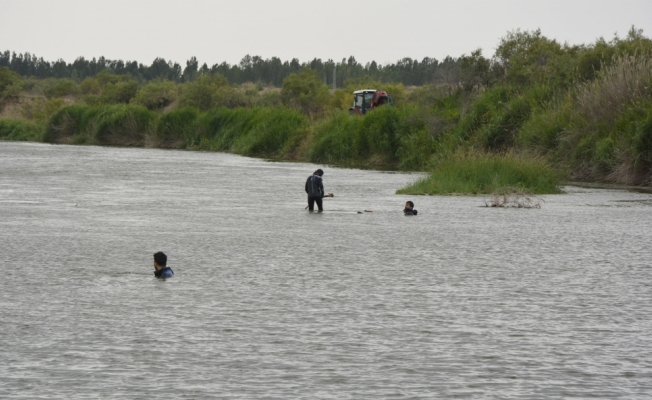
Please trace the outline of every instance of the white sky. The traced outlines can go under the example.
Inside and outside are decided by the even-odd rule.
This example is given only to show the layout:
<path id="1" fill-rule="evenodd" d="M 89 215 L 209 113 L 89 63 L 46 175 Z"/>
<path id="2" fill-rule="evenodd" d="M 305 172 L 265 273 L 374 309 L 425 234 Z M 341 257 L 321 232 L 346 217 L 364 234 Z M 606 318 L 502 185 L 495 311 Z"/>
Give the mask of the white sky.
<path id="1" fill-rule="evenodd" d="M 184 65 L 191 56 L 196 56 L 201 64 L 238 63 L 244 55 L 277 56 L 283 61 L 297 58 L 302 62 L 315 58 L 340 60 L 353 55 L 359 63 L 375 60 L 382 65 L 405 57 L 420 59 L 428 56 L 442 60 L 447 54 L 456 57 L 482 47 L 485 56 L 492 56 L 499 40 L 507 31 L 516 29 L 529 30 L 540 28 L 545 36 L 573 44 L 590 43 L 601 36 L 611 40 L 615 31 L 623 38 L 632 25 L 643 29 L 646 37 L 652 37 L 652 0 L 489 0 L 481 1 L 459 0 L 331 0 L 323 1 L 301 0 L 59 0 L 0 0 L 0 51 L 29 52 L 50 61 L 62 58 L 70 63 L 79 56 L 89 58 L 103 56 L 110 59 L 134 60 L 148 65 L 158 56 Z"/>

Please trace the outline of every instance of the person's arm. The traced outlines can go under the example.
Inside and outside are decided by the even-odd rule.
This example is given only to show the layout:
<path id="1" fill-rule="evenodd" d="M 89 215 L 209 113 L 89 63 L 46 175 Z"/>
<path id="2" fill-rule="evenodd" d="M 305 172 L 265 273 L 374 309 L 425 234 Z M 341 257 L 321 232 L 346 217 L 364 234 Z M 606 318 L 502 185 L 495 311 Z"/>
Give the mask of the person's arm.
<path id="1" fill-rule="evenodd" d="M 310 177 L 306 180 L 305 189 L 306 193 L 309 193 L 309 187 Z"/>
<path id="2" fill-rule="evenodd" d="M 323 180 L 321 179 L 319 179 L 319 188 L 321 195 L 322 199 L 324 197 L 324 193 Z"/>

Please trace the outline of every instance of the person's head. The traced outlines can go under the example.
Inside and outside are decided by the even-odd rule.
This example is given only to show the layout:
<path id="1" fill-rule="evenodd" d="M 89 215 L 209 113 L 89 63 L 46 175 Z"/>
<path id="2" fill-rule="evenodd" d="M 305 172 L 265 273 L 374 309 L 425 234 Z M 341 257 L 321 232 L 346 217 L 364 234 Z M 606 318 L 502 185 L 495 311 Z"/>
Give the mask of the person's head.
<path id="1" fill-rule="evenodd" d="M 167 262 L 167 257 L 164 253 L 159 251 L 160 252 L 155 253 L 154 255 L 154 259 L 155 267 L 157 266 L 161 267 L 161 268 L 166 266 Z"/>
<path id="2" fill-rule="evenodd" d="M 414 207 L 414 203 L 411 201 L 407 201 L 405 207 L 407 209 L 412 210 Z"/>
<path id="3" fill-rule="evenodd" d="M 320 176 L 320 177 L 323 176 L 324 173 L 322 169 L 318 169 L 314 171 L 314 174 Z"/>

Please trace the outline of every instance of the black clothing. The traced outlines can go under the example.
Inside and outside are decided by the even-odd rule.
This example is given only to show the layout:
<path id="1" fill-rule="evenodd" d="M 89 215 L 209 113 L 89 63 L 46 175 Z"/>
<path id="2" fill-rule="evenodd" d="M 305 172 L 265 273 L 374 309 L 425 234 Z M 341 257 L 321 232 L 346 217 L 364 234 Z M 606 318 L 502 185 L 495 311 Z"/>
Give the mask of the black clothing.
<path id="1" fill-rule="evenodd" d="M 305 190 L 308 195 L 308 206 L 310 211 L 314 211 L 314 204 L 316 201 L 319 211 L 323 211 L 322 203 L 322 199 L 324 196 L 324 191 L 322 178 L 317 174 L 312 174 L 307 180 L 305 186 Z"/>
<path id="2" fill-rule="evenodd" d="M 402 211 L 404 211 L 404 215 L 417 215 L 418 211 L 415 209 L 410 209 L 406 208 Z"/>
<path id="3" fill-rule="evenodd" d="M 163 267 L 162 269 L 157 271 L 155 269 L 154 273 L 155 277 L 160 278 L 170 278 L 174 276 L 174 274 L 171 268 L 167 267 Z"/>
<path id="4" fill-rule="evenodd" d="M 309 196 L 323 198 L 324 194 L 323 182 L 321 176 L 316 174 L 312 174 L 307 180 L 305 186 L 305 190 L 308 195 Z"/>
<path id="5" fill-rule="evenodd" d="M 308 206 L 310 211 L 314 211 L 314 203 L 317 203 L 318 209 L 319 211 L 323 211 L 323 208 L 322 197 L 318 197 L 308 196 Z"/>

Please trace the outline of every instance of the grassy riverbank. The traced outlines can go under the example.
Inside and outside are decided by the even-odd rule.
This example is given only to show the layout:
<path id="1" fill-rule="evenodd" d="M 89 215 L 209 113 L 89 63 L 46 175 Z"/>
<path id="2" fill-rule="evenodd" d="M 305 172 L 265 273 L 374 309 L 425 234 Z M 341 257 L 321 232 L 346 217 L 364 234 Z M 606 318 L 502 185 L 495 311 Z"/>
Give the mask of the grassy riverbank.
<path id="1" fill-rule="evenodd" d="M 455 154 L 436 163 L 430 175 L 417 181 L 405 188 L 398 190 L 396 194 L 502 194 L 514 192 L 536 194 L 548 194 L 560 192 L 558 185 L 562 174 L 554 168 L 544 158 L 514 153 L 508 153 L 499 155 L 488 153 L 466 153 Z"/>
<path id="2" fill-rule="evenodd" d="M 532 194 L 557 193 L 560 180 L 567 179 L 652 186 L 652 41 L 633 28 L 625 39 L 602 40 L 590 45 L 562 45 L 536 32 L 511 32 L 502 39 L 492 59 L 486 59 L 480 51 L 446 61 L 450 80 L 417 87 L 406 87 L 401 83 L 376 82 L 369 76 L 349 80 L 346 87 L 330 92 L 317 72 L 308 69 L 289 75 L 279 89 L 254 82 L 233 86 L 222 75 L 206 72 L 186 81 L 142 81 L 104 71 L 78 82 L 68 78 L 37 80 L 22 77 L 4 67 L 0 69 L 0 139 L 41 141 L 53 143 L 155 147 L 230 152 L 248 156 L 356 167 L 431 172 L 429 177 L 398 192 L 407 194 L 442 193 L 490 193 L 511 190 Z M 397 106 L 379 108 L 362 117 L 348 116 L 353 90 L 372 87 L 393 93 Z"/>
<path id="3" fill-rule="evenodd" d="M 40 142 L 44 141 L 45 125 L 29 121 L 14 119 L 0 119 L 0 140 L 31 141 L 36 141 Z"/>
<path id="4" fill-rule="evenodd" d="M 389 168 L 407 170 L 421 169 L 426 165 L 435 142 L 425 131 L 424 121 L 416 117 L 417 109 L 385 107 L 363 117 L 352 117 L 343 111 L 315 121 L 294 109 L 283 107 L 231 108 L 218 108 L 202 112 L 192 107 L 186 107 L 159 114 L 139 105 L 120 105 L 100 106 L 72 105 L 56 111 L 43 126 L 42 140 L 51 143 L 156 147 L 230 152 L 247 156 L 352 166 Z M 31 124 L 31 128 L 38 129 L 38 124 Z"/>

